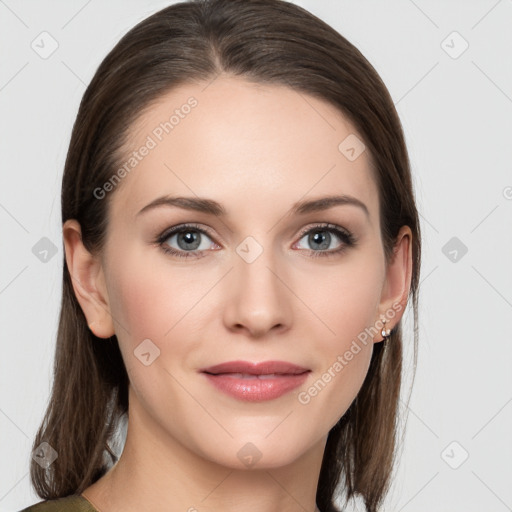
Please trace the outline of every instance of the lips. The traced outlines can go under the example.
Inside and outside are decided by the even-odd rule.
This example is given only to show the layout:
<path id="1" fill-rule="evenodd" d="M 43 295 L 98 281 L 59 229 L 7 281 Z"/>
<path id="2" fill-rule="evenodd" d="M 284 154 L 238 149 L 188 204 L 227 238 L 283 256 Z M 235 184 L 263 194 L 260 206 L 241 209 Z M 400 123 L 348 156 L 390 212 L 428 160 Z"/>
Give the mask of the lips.
<path id="1" fill-rule="evenodd" d="M 270 361 L 258 363 L 254 363 L 243 361 L 233 361 L 216 365 L 200 370 L 210 384 L 222 392 L 238 400 L 252 402 L 259 402 L 276 399 L 290 392 L 305 382 L 311 370 L 288 362 L 278 361 Z"/>
<path id="2" fill-rule="evenodd" d="M 280 361 L 270 361 L 257 363 L 253 363 L 245 361 L 231 361 L 205 368 L 199 371 L 213 375 L 226 374 L 230 374 L 241 375 L 249 377 L 266 376 L 275 375 L 296 375 L 311 371 L 306 368 L 288 362 Z"/>

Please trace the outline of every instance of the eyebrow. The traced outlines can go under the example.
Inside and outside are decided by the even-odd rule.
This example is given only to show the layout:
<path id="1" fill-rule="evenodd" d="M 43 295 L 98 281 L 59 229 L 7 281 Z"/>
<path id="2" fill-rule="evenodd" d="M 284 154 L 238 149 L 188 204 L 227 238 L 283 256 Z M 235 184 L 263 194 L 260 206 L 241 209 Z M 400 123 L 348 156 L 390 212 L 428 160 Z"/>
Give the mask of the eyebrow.
<path id="1" fill-rule="evenodd" d="M 227 216 L 227 210 L 219 203 L 211 199 L 196 197 L 176 197 L 168 196 L 160 196 L 142 208 L 137 214 L 137 216 L 154 209 L 162 206 L 173 207 L 196 211 L 221 217 Z M 323 211 L 336 206 L 345 205 L 350 205 L 355 206 L 363 210 L 367 217 L 369 217 L 369 211 L 366 205 L 361 201 L 353 196 L 345 195 L 331 195 L 315 199 L 299 201 L 293 204 L 288 213 L 301 215 L 313 212 Z"/>

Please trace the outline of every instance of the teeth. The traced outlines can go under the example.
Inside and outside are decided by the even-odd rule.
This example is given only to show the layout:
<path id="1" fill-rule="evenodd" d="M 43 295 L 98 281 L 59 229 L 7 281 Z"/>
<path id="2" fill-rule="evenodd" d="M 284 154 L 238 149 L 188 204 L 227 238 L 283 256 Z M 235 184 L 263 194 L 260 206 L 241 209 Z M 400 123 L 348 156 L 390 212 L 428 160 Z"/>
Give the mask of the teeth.
<path id="1" fill-rule="evenodd" d="M 229 377 L 236 378 L 255 379 L 257 378 L 257 376 L 248 374 L 236 373 L 232 373 L 227 375 L 231 376 Z"/>
<path id="2" fill-rule="evenodd" d="M 276 377 L 276 374 L 255 375 L 251 374 L 235 373 L 231 373 L 229 374 L 225 374 L 233 378 L 254 379 L 271 379 Z"/>

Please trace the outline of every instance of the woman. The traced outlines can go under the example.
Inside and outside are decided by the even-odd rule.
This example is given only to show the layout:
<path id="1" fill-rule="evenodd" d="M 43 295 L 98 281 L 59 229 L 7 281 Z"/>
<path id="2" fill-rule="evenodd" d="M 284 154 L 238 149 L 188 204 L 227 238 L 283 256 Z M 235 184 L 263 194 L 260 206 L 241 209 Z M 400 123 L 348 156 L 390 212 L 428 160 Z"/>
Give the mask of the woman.
<path id="1" fill-rule="evenodd" d="M 355 47 L 333 29 L 303 9 L 281 0 L 203 0 L 175 4 L 154 14 L 129 31 L 103 61 L 83 97 L 72 134 L 62 183 L 62 214 L 65 255 L 63 293 L 51 400 L 34 444 L 30 479 L 42 502 L 24 510 L 79 510 L 98 511 L 165 510 L 338 511 L 338 497 L 362 499 L 368 512 L 378 510 L 389 488 L 395 455 L 402 358 L 401 318 L 410 299 L 416 325 L 420 254 L 420 230 L 402 128 L 390 95 L 374 69 Z M 113 449 L 115 434 L 126 419 L 128 433 L 120 459 Z"/>

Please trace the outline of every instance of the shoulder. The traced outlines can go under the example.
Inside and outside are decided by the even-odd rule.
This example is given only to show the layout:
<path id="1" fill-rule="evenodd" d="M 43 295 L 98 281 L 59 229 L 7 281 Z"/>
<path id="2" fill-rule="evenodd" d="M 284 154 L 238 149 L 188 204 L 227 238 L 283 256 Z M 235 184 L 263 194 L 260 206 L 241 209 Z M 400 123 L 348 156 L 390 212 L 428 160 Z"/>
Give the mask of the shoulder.
<path id="1" fill-rule="evenodd" d="M 72 495 L 54 500 L 47 500 L 39 502 L 20 511 L 21 512 L 97 512 L 90 502 L 80 495 Z"/>

